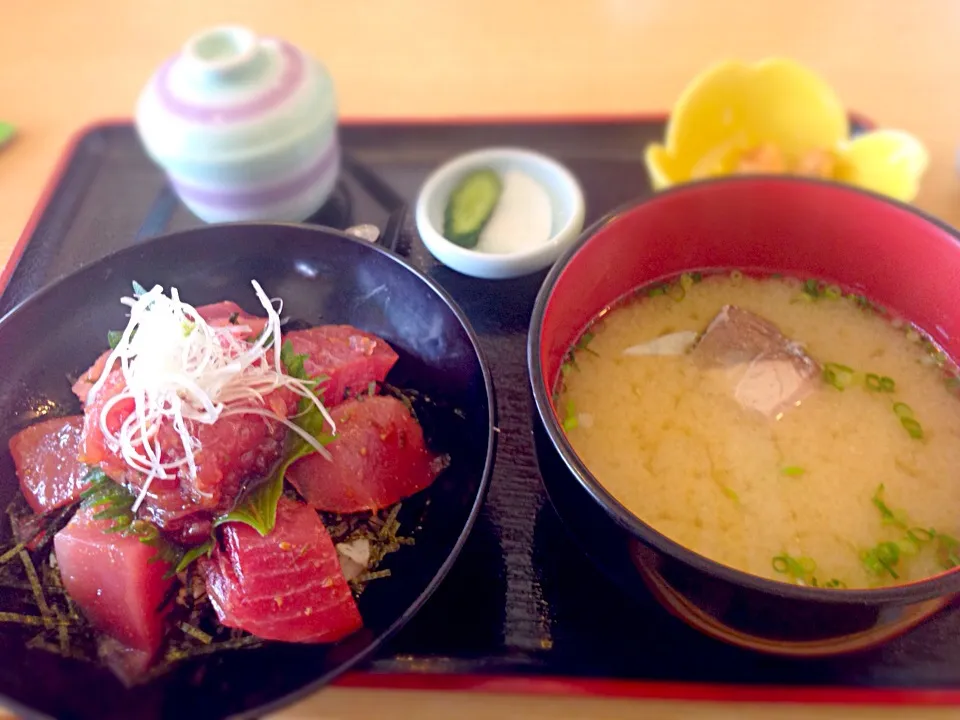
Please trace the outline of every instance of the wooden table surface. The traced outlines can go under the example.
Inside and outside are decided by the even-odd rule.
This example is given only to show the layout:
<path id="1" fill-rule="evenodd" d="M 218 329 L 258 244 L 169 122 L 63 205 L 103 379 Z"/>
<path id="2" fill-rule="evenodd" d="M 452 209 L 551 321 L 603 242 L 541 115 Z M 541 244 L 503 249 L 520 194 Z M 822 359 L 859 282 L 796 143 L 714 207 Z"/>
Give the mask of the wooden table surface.
<path id="1" fill-rule="evenodd" d="M 955 225 L 960 225 L 960 186 L 954 167 L 955 150 L 960 143 L 960 67 L 954 45 L 960 31 L 960 0 L 808 0 L 803 2 L 738 0 L 310 0 L 44 0 L 3 0 L 0 10 L 0 119 L 15 123 L 21 131 L 15 143 L 0 151 L 0 266 L 9 255 L 70 135 L 97 118 L 130 116 L 138 92 L 155 67 L 198 29 L 224 22 L 244 23 L 261 32 L 281 35 L 324 60 L 337 82 L 343 117 L 575 114 L 625 114 L 667 109 L 687 81 L 704 66 L 722 58 L 758 59 L 770 55 L 791 55 L 825 74 L 847 104 L 884 125 L 905 128 L 925 141 L 933 161 L 917 204 Z M 718 705 L 694 702 L 527 698 L 459 693 L 364 691 L 332 688 L 283 713 L 276 718 L 352 718 L 384 713 L 397 718 L 636 718 L 820 718 L 912 717 L 918 720 L 958 716 L 958 709 L 861 709 L 772 705 Z"/>

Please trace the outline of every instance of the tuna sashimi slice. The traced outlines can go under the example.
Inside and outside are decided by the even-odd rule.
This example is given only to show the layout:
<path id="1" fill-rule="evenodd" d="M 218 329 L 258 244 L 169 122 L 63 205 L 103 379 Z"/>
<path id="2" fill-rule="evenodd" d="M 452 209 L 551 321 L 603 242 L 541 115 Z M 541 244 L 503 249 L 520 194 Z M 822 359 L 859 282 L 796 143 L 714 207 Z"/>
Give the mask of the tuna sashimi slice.
<path id="1" fill-rule="evenodd" d="M 84 405 L 86 403 L 89 392 L 105 370 L 111 351 L 107 350 L 100 355 L 90 368 L 85 371 L 77 380 L 72 387 L 73 392 Z"/>
<path id="2" fill-rule="evenodd" d="M 78 460 L 84 416 L 71 416 L 45 420 L 30 426 L 13 436 L 9 442 L 9 449 L 14 462 L 22 493 L 27 502 L 36 513 L 43 513 L 67 505 L 78 499 L 85 486 L 83 482 L 89 468 Z"/>
<path id="3" fill-rule="evenodd" d="M 155 654 L 162 642 L 164 633 L 164 614 L 160 609 L 174 580 L 162 577 L 171 567 L 162 561 L 151 562 L 157 553 L 156 549 L 141 542 L 136 537 L 104 532 L 111 522 L 93 520 L 94 509 L 82 508 L 54 539 L 55 553 L 65 589 L 93 626 L 125 647 L 141 653 Z"/>
<path id="4" fill-rule="evenodd" d="M 328 408 L 343 401 L 348 393 L 357 394 L 366 390 L 371 381 L 382 382 L 398 359 L 397 353 L 381 338 L 348 325 L 328 325 L 287 333 L 284 337 L 284 342 L 290 341 L 295 353 L 308 356 L 304 363 L 304 369 L 310 377 L 327 376 L 327 380 L 319 386 L 323 389 L 323 400 Z"/>
<path id="5" fill-rule="evenodd" d="M 249 314 L 233 301 L 223 301 L 218 303 L 197 307 L 198 314 L 210 325 L 220 327 L 230 324 L 246 326 L 250 328 L 250 336 L 258 336 L 263 330 L 266 323 L 266 318 Z"/>
<path id="6" fill-rule="evenodd" d="M 286 476 L 310 506 L 331 512 L 348 513 L 385 508 L 429 486 L 444 467 L 444 459 L 434 455 L 426 447 L 422 429 L 403 403 L 395 398 L 386 396 L 374 396 L 350 400 L 335 408 L 331 413 L 337 425 L 337 437 L 327 448 L 332 457 L 331 462 L 318 455 L 307 456 L 289 467 Z"/>
<path id="7" fill-rule="evenodd" d="M 362 620 L 349 586 L 342 573 L 339 558 L 332 541 L 317 513 L 306 505 L 281 497 L 274 530 L 265 537 L 246 524 L 231 522 L 220 527 L 221 542 L 210 560 L 202 559 L 201 564 L 207 583 L 207 592 L 223 625 L 241 629 L 266 640 L 305 643 L 335 642 L 362 627 Z"/>

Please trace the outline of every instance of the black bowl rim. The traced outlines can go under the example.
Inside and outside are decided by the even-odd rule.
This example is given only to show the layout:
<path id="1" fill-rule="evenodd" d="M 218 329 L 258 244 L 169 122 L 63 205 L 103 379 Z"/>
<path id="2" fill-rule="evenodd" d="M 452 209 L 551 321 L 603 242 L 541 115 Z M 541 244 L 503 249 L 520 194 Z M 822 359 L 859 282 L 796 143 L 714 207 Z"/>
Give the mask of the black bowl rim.
<path id="1" fill-rule="evenodd" d="M 414 267 L 403 258 L 377 244 L 363 240 L 331 227 L 300 223 L 242 221 L 210 224 L 185 230 L 166 233 L 109 254 L 56 278 L 25 298 L 0 318 L 0 334 L 11 318 L 42 298 L 57 292 L 58 286 L 76 275 L 92 272 L 126 255 L 162 251 L 163 244 L 173 238 L 185 235 L 213 232 L 230 227 L 244 227 L 264 230 L 265 236 L 272 228 L 291 228 L 320 235 L 332 235 L 364 247 L 385 257 L 420 280 L 439 297 L 464 328 L 478 359 L 487 396 L 489 433 L 483 473 L 477 493 L 466 522 L 449 554 L 434 576 L 413 602 L 393 623 L 370 642 L 369 646 L 332 670 L 296 690 L 262 705 L 242 711 L 231 716 L 238 720 L 253 720 L 278 711 L 317 692 L 333 680 L 376 652 L 422 608 L 448 574 L 467 540 L 485 502 L 492 475 L 498 442 L 498 433 L 493 430 L 498 424 L 498 410 L 494 385 L 489 363 L 470 320 L 449 293 L 436 282 Z M 31 708 L 5 696 L 1 696 L 5 705 L 24 717 L 44 717 Z"/>
<path id="2" fill-rule="evenodd" d="M 914 215 L 950 235 L 960 248 L 960 231 L 947 223 L 909 204 L 863 188 L 829 180 L 792 176 L 759 174 L 750 176 L 722 177 L 686 182 L 620 205 L 589 226 L 571 247 L 560 256 L 544 280 L 534 305 L 528 338 L 527 361 L 536 410 L 551 442 L 576 480 L 615 523 L 636 539 L 664 554 L 706 574 L 749 589 L 790 599 L 841 605 L 903 605 L 960 592 L 960 567 L 909 584 L 873 589 L 829 589 L 795 585 L 754 575 L 723 564 L 692 551 L 663 534 L 631 513 L 603 487 L 574 451 L 552 410 L 551 395 L 540 369 L 541 361 L 540 345 L 546 309 L 559 277 L 582 247 L 604 227 L 624 214 L 669 196 L 695 191 L 706 186 L 764 182 L 785 184 L 825 186 L 836 192 L 859 194 Z"/>

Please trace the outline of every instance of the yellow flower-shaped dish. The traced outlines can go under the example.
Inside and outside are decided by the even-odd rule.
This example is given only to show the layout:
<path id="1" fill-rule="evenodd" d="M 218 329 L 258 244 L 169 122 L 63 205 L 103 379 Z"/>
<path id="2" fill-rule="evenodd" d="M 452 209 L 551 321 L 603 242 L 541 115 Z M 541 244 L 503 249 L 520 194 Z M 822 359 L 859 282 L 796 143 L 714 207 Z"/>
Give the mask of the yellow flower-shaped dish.
<path id="1" fill-rule="evenodd" d="M 784 173 L 819 177 L 850 183 L 905 201 L 913 200 L 929 161 L 926 150 L 916 138 L 899 130 L 870 131 L 851 139 L 847 113 L 835 92 L 825 81 L 803 65 L 784 59 L 770 59 L 751 65 L 731 60 L 708 69 L 689 85 L 673 109 L 668 123 L 665 144 L 652 144 L 646 148 L 645 161 L 654 188 L 658 190 L 686 181 L 731 174 Z"/>

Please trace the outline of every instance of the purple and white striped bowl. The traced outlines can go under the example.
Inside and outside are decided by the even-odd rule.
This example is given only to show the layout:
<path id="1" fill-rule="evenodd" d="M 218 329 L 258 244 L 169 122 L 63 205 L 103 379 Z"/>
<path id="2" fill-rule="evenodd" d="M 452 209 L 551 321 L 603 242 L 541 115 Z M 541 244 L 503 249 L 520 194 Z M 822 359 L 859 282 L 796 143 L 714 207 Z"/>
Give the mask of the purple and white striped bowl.
<path id="1" fill-rule="evenodd" d="M 227 26 L 205 31 L 190 39 L 179 54 L 162 65 L 142 92 L 137 107 L 137 127 L 147 152 L 166 172 L 174 189 L 189 209 L 206 222 L 247 220 L 302 221 L 321 208 L 336 184 L 340 166 L 336 103 L 333 84 L 324 67 L 284 40 L 258 37 L 246 28 Z"/>

